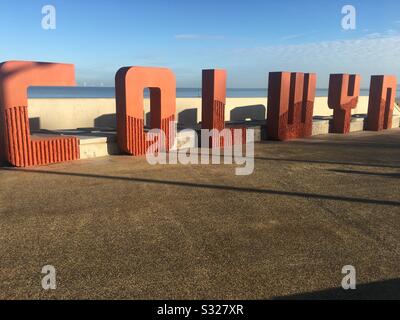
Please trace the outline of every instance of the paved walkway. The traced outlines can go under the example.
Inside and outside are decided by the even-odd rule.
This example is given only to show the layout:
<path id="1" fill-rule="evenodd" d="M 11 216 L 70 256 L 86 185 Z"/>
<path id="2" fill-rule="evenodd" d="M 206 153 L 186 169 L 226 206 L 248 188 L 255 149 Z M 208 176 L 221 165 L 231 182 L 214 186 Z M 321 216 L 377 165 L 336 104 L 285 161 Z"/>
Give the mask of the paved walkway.
<path id="1" fill-rule="evenodd" d="M 0 298 L 169 298 L 252 299 L 290 297 L 298 298 L 377 297 L 400 297 L 400 155 L 400 128 L 381 133 L 361 132 L 346 136 L 334 135 L 315 136 L 311 139 L 282 143 L 270 142 L 256 145 L 256 162 L 253 176 L 234 176 L 234 165 L 196 166 L 171 165 L 165 166 L 149 166 L 145 159 L 119 156 L 23 170 L 0 167 Z M 339 290 L 342 278 L 341 270 L 344 265 L 354 265 L 357 270 L 358 290 L 352 293 Z M 41 289 L 41 267 L 49 263 L 57 268 L 58 289 L 48 293 Z"/>

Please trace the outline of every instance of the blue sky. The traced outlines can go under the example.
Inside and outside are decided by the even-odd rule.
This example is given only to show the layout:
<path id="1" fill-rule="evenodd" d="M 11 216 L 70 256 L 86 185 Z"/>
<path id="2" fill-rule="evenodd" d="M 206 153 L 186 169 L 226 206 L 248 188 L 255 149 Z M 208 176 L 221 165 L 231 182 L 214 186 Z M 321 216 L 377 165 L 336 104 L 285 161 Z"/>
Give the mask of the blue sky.
<path id="1" fill-rule="evenodd" d="M 262 88 L 267 86 L 267 73 L 271 71 L 291 71 L 314 72 L 318 73 L 318 87 L 323 88 L 327 86 L 329 73 L 360 73 L 363 78 L 363 87 L 368 86 L 370 74 L 396 74 L 400 80 L 400 0 L 358 1 L 284 0 L 275 1 L 263 0 L 203 0 L 199 1 L 161 0 L 143 1 L 129 0 L 43 0 L 0 0 L 0 61 L 13 60 L 31 60 L 75 63 L 78 85 L 99 86 L 114 86 L 114 74 L 120 67 L 134 65 L 170 67 L 176 74 L 178 87 L 199 87 L 201 82 L 201 68 L 225 68 L 228 72 L 228 86 L 232 88 Z M 53 5 L 56 9 L 56 30 L 43 30 L 41 26 L 42 15 L 41 10 L 44 5 Z M 343 17 L 342 6 L 350 4 L 356 8 L 356 30 L 343 30 L 341 23 Z"/>

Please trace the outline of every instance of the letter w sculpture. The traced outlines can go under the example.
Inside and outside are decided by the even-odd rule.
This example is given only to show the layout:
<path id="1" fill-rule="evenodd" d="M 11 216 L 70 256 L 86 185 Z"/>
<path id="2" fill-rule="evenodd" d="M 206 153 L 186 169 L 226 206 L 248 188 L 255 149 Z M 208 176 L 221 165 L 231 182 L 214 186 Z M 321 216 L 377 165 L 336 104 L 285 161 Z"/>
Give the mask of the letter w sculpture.
<path id="1" fill-rule="evenodd" d="M 270 72 L 269 77 L 268 99 L 267 116 L 267 131 L 268 139 L 281 141 L 298 138 L 308 137 L 312 135 L 312 129 L 313 113 L 316 85 L 316 74 L 311 73 Z"/>

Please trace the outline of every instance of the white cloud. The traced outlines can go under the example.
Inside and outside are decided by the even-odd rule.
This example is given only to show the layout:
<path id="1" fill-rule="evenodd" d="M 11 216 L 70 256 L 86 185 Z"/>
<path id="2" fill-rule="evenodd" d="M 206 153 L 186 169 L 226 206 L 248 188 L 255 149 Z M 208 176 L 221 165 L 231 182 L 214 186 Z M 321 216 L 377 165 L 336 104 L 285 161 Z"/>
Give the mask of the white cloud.
<path id="1" fill-rule="evenodd" d="M 392 31 L 388 31 L 381 34 L 373 34 L 357 39 L 347 40 L 325 41 L 293 45 L 275 45 L 260 47 L 235 49 L 232 53 L 228 63 L 231 69 L 247 70 L 248 77 L 243 77 L 242 81 L 249 81 L 257 73 L 264 72 L 263 76 L 270 71 L 290 71 L 317 72 L 319 79 L 319 87 L 326 87 L 328 81 L 329 73 L 358 73 L 362 75 L 363 81 L 363 86 L 368 86 L 370 76 L 373 74 L 392 74 L 400 76 L 399 64 L 400 50 L 400 34 Z"/>
<path id="2" fill-rule="evenodd" d="M 178 40 L 220 40 L 224 39 L 224 37 L 219 35 L 208 35 L 190 34 L 178 34 L 173 37 Z"/>
<path id="3" fill-rule="evenodd" d="M 316 33 L 316 31 L 311 31 L 311 32 L 295 34 L 285 36 L 280 39 L 283 41 L 285 41 L 295 39 L 306 37 L 310 35 L 312 35 Z"/>
<path id="4" fill-rule="evenodd" d="M 368 34 L 364 37 L 371 38 L 382 38 L 395 36 L 400 34 L 399 33 L 397 30 L 391 29 L 389 29 L 382 33 L 378 32 Z"/>

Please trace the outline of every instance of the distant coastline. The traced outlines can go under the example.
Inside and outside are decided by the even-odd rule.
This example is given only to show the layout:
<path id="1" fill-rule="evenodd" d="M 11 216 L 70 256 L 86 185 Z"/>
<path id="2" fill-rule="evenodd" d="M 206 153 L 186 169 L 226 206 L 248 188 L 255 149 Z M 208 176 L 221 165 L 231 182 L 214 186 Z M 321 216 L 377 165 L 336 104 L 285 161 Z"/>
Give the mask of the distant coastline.
<path id="1" fill-rule="evenodd" d="M 35 87 L 29 89 L 28 94 L 29 98 L 33 99 L 42 98 L 115 98 L 115 87 Z M 227 97 L 231 98 L 267 97 L 267 90 L 262 88 L 232 88 L 227 90 Z M 177 88 L 177 98 L 192 98 L 201 97 L 201 88 Z M 328 89 L 317 89 L 316 94 L 317 97 L 323 97 L 328 95 Z M 369 89 L 361 89 L 360 96 L 369 96 Z M 149 95 L 147 90 L 145 90 L 144 97 L 148 97 Z M 400 88 L 397 91 L 399 96 L 400 94 Z"/>

